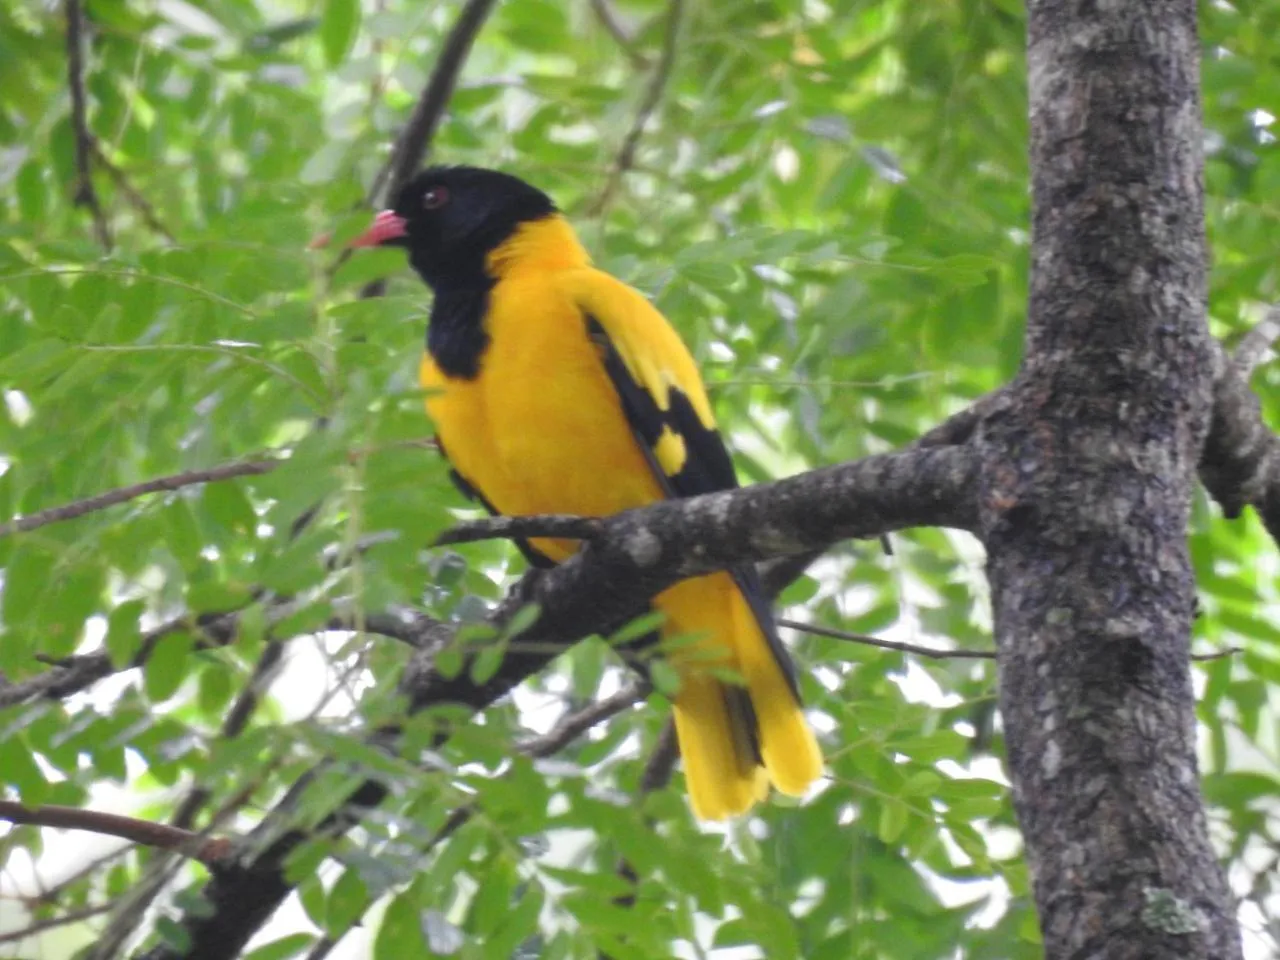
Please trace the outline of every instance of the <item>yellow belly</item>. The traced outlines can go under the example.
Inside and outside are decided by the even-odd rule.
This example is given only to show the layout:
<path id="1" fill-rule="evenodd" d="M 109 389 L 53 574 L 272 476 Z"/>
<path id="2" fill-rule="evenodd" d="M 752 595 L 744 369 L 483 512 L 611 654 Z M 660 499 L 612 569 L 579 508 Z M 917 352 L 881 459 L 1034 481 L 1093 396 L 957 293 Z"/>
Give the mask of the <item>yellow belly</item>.
<path id="1" fill-rule="evenodd" d="M 492 290 L 488 323 L 489 344 L 482 361 L 483 376 L 473 380 L 446 378 L 427 354 L 420 367 L 421 385 L 428 391 L 426 406 L 453 467 L 504 515 L 552 513 L 604 516 L 661 499 L 663 493 L 634 437 L 579 309 L 547 280 L 534 276 L 505 279 Z M 534 542 L 534 547 L 556 561 L 563 560 L 577 548 L 575 542 Z"/>
<path id="2" fill-rule="evenodd" d="M 662 489 L 631 430 L 580 309 L 544 274 L 505 276 L 492 290 L 486 330 L 489 340 L 477 380 L 447 379 L 428 355 L 419 370 L 427 408 L 453 467 L 503 515 L 553 513 L 604 516 L 662 499 Z M 655 606 L 665 614 L 664 637 L 694 638 L 667 651 L 683 677 L 675 705 L 676 727 L 695 813 L 715 820 L 746 810 L 767 791 L 767 778 L 743 742 L 749 735 L 731 715 L 724 682 L 707 668 L 727 668 L 741 676 L 759 722 L 759 744 L 769 780 L 788 793 L 800 795 L 820 775 L 822 762 L 817 744 L 753 613 L 729 574 L 719 573 L 680 582 L 654 598 Z M 563 561 L 580 546 L 574 541 L 534 540 L 531 546 L 555 562 Z"/>

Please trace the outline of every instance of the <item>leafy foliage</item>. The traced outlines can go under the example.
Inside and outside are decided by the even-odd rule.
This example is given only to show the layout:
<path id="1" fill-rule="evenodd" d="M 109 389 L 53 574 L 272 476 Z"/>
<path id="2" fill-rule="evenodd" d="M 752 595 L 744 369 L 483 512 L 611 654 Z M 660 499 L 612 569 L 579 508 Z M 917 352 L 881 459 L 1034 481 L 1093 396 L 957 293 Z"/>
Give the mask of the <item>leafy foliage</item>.
<path id="1" fill-rule="evenodd" d="M 529 733 L 616 689 L 624 672 L 606 643 L 587 641 L 430 753 L 436 711 L 410 720 L 400 755 L 380 753 L 365 738 L 401 709 L 392 692 L 408 650 L 382 635 L 326 629 L 335 614 L 355 624 L 405 605 L 443 619 L 474 620 L 520 569 L 507 547 L 425 548 L 464 508 L 428 438 L 415 377 L 428 296 L 389 251 L 343 261 L 305 246 L 322 228 L 349 236 L 368 215 L 356 210 L 424 82 L 457 9 L 398 0 L 102 2 L 86 4 L 88 123 L 102 151 L 93 178 L 116 242 L 104 252 L 74 198 L 78 181 L 60 12 L 46 5 L 0 0 L 0 463 L 0 519 L 25 515 L 136 482 L 231 461 L 287 454 L 278 470 L 162 493 L 1 539 L 0 674 L 19 684 L 73 653 L 105 648 L 116 669 L 146 659 L 82 695 L 0 710 L 0 765 L 6 796 L 31 804 L 111 805 L 147 818 L 224 830 L 250 827 L 303 772 L 339 759 L 306 793 L 302 814 L 319 820 L 345 785 L 373 776 L 394 789 L 350 839 L 311 843 L 289 865 L 301 913 L 269 925 L 254 944 L 254 960 L 301 957 L 323 936 L 358 956 L 570 957 L 746 956 L 836 958 L 1038 957 L 1038 936 L 1004 777 L 991 660 L 919 660 L 838 640 L 794 635 L 806 695 L 822 730 L 831 779 L 804 805 L 776 801 L 749 822 L 711 831 L 693 823 L 679 784 L 633 800 L 666 709 L 660 694 L 541 761 L 516 751 Z M 761 480 L 896 447 L 1016 372 L 1029 270 L 1023 6 L 1003 0 L 683 4 L 674 65 L 630 167 L 608 188 L 664 40 L 666 6 L 630 0 L 612 12 L 633 36 L 625 50 L 587 3 L 510 0 L 485 25 L 432 148 L 436 159 L 506 167 L 546 188 L 579 226 L 600 265 L 647 291 L 695 349 L 744 479 Z M 1272 683 L 1280 674 L 1272 551 L 1252 519 L 1228 523 L 1200 510 L 1193 541 L 1202 594 L 1198 638 L 1245 651 L 1199 671 L 1206 789 L 1258 956 L 1274 948 L 1277 759 Z M 1205 4 L 1205 90 L 1215 333 L 1234 339 L 1277 297 L 1272 238 L 1280 159 L 1261 104 L 1280 102 L 1274 3 Z M 990 646 L 979 556 L 969 540 L 927 530 L 895 538 L 891 556 L 863 543 L 836 548 L 782 598 L 792 617 L 944 647 Z M 151 869 L 152 855 L 130 847 L 72 878 L 13 925 L 119 900 Z M 85 852 L 53 834 L 19 826 L 0 839 L 6 913 L 35 866 L 47 887 L 85 865 Z M 284 662 L 248 723 L 231 723 L 258 667 L 281 644 Z M 44 955 L 65 955 L 94 939 L 97 919 L 40 935 Z M 209 644 L 195 618 L 240 610 L 230 642 Z M 144 937 L 178 938 L 179 883 Z M 1277 373 L 1259 385 L 1270 422 L 1280 422 Z M 387 297 L 360 299 L 365 283 L 393 274 Z M 469 804 L 475 816 L 440 840 L 450 813 Z M 634 889 L 616 870 L 623 858 L 639 878 Z"/>

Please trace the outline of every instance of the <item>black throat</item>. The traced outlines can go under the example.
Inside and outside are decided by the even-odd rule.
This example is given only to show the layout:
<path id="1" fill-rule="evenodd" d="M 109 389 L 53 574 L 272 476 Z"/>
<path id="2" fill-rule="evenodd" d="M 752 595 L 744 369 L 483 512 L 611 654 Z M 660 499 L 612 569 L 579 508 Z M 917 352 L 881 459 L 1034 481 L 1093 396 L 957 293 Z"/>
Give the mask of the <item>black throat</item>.
<path id="1" fill-rule="evenodd" d="M 440 370 L 450 378 L 471 380 L 478 376 L 482 357 L 490 340 L 484 329 L 484 319 L 494 281 L 486 277 L 460 286 L 447 285 L 436 288 L 426 334 L 426 348 Z"/>

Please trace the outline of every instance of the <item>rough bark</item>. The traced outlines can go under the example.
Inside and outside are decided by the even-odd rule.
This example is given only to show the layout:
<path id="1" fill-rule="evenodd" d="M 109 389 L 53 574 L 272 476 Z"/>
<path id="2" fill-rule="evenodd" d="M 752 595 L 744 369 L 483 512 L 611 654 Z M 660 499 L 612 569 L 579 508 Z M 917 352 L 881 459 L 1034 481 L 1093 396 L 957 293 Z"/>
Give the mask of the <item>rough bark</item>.
<path id="1" fill-rule="evenodd" d="M 1001 677 L 1001 696 L 1015 804 L 1025 838 L 1047 958 L 1228 958 L 1240 956 L 1239 936 L 1228 888 L 1209 844 L 1198 784 L 1188 652 L 1195 593 L 1186 539 L 1193 485 L 1213 402 L 1214 355 L 1205 320 L 1205 255 L 1196 12 L 1193 0 L 1038 0 L 1028 5 L 1033 188 L 1032 280 L 1025 363 L 1008 401 L 980 427 L 977 439 L 983 457 L 981 533 L 988 549 Z"/>

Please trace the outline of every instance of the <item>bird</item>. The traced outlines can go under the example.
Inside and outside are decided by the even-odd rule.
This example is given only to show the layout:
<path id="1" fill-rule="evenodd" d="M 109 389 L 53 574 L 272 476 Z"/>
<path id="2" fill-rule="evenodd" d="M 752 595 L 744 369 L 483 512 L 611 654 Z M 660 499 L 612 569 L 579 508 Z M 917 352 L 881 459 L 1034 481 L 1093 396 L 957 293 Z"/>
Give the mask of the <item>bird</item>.
<path id="1" fill-rule="evenodd" d="M 662 500 L 736 488 L 737 478 L 694 359 L 676 331 L 642 293 L 595 267 L 571 225 L 547 194 L 514 175 L 477 166 L 431 166 L 416 174 L 348 247 L 399 247 L 433 294 L 419 374 L 428 414 L 460 490 L 495 515 L 570 514 L 600 518 Z M 821 775 L 823 762 L 817 739 L 803 712 L 796 671 L 779 636 L 758 576 L 750 565 L 680 581 L 655 597 L 667 659 L 680 679 L 672 709 L 691 807 L 698 820 L 717 821 L 743 814 L 768 795 L 770 784 L 784 795 L 803 796 Z M 534 566 L 562 563 L 580 547 L 575 541 L 534 537 L 519 545 Z"/>

